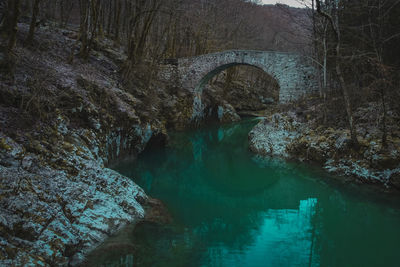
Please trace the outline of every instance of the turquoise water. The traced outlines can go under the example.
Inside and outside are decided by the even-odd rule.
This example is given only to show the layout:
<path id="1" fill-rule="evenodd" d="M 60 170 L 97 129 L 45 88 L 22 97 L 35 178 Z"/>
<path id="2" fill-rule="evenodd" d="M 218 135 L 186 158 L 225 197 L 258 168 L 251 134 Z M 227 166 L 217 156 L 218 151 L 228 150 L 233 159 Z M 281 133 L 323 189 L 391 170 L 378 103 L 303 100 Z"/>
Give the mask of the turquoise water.
<path id="1" fill-rule="evenodd" d="M 163 201 L 172 215 L 174 222 L 170 225 L 139 224 L 126 238 L 133 244 L 133 249 L 115 250 L 101 257 L 101 264 L 111 266 L 133 265 L 138 266 L 400 266 L 400 204 L 398 200 L 387 201 L 348 186 L 337 185 L 323 172 L 304 164 L 286 162 L 276 159 L 259 159 L 248 150 L 247 133 L 256 122 L 248 120 L 234 125 L 216 126 L 198 130 L 172 134 L 170 147 L 147 150 L 134 162 L 124 163 L 117 167 L 120 172 L 130 177 L 150 195 Z"/>

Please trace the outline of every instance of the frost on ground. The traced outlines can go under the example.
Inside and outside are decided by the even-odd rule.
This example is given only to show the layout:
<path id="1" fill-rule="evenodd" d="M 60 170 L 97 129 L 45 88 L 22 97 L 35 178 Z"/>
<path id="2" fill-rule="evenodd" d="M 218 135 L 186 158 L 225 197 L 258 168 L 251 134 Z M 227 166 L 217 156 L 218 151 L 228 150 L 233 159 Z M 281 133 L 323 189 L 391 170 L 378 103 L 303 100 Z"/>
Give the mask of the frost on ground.
<path id="1" fill-rule="evenodd" d="M 144 211 L 141 205 L 147 202 L 147 197 L 141 188 L 136 185 L 132 180 L 110 169 L 104 167 L 103 161 L 97 157 L 99 148 L 93 147 L 89 149 L 78 132 L 68 131 L 67 135 L 74 136 L 74 141 L 68 142 L 69 150 L 60 155 L 55 154 L 54 162 L 62 162 L 56 169 L 50 166 L 39 156 L 25 151 L 23 147 L 15 142 L 11 138 L 0 135 L 3 150 L 0 159 L 0 219 L 1 233 L 0 266 L 7 266 L 36 266 L 75 265 L 81 262 L 85 254 L 91 250 L 107 237 L 117 231 L 126 224 L 138 221 L 144 217 Z M 79 170 L 72 175 L 69 167 L 79 165 Z"/>
<path id="2" fill-rule="evenodd" d="M 382 184 L 386 187 L 400 188 L 400 139 L 396 138 L 390 138 L 387 145 L 383 147 L 378 131 L 372 128 L 364 137 L 359 137 L 360 147 L 357 151 L 351 147 L 351 143 L 349 131 L 341 128 L 337 129 L 326 127 L 313 127 L 311 123 L 306 122 L 291 112 L 285 113 L 276 113 L 258 123 L 249 134 L 249 144 L 252 151 L 263 156 L 272 156 L 303 161 L 318 163 L 328 171 L 337 175 L 351 177 L 359 181 L 366 183 L 377 183 Z M 398 131 L 395 128 L 393 132 Z"/>

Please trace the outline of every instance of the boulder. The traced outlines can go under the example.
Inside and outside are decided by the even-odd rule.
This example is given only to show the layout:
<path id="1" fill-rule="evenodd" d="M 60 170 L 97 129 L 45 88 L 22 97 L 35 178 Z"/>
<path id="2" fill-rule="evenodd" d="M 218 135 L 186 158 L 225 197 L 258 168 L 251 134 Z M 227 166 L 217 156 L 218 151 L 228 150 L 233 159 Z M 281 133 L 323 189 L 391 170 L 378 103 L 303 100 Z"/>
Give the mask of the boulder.
<path id="1" fill-rule="evenodd" d="M 351 140 L 346 133 L 342 133 L 336 140 L 335 145 L 336 150 L 340 152 L 343 152 L 350 148 L 351 142 Z"/>
<path id="2" fill-rule="evenodd" d="M 223 104 L 218 106 L 217 111 L 217 117 L 220 122 L 225 123 L 240 121 L 241 118 L 240 117 L 236 112 L 236 111 L 233 106 L 227 103 L 223 103 Z"/>
<path id="3" fill-rule="evenodd" d="M 252 151 L 259 154 L 264 155 L 269 155 L 288 158 L 286 157 L 290 157 L 287 150 L 289 145 L 299 136 L 301 125 L 297 121 L 292 118 L 287 117 L 280 114 L 275 114 L 271 116 L 270 120 L 264 119 L 257 124 L 251 131 L 249 134 L 249 146 Z"/>

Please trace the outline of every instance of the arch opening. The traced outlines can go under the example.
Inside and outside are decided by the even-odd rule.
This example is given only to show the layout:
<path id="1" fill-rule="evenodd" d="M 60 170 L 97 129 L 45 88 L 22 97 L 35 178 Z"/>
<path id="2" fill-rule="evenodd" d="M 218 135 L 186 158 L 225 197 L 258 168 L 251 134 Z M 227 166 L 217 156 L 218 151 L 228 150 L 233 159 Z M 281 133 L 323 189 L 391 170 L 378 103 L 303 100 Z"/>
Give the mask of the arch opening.
<path id="1" fill-rule="evenodd" d="M 225 70 L 226 70 L 232 67 L 241 66 L 245 66 L 257 69 L 263 72 L 264 74 L 269 76 L 273 78 L 280 88 L 279 82 L 277 78 L 273 75 L 275 74 L 270 73 L 261 67 L 260 67 L 256 65 L 245 63 L 228 63 L 230 64 L 225 64 L 221 65 L 209 72 L 201 78 L 200 83 L 199 81 L 194 89 L 194 92 L 201 94 L 206 84 L 208 84 L 211 79 Z"/>
<path id="2" fill-rule="evenodd" d="M 267 108 L 271 104 L 279 101 L 279 94 L 280 88 L 279 81 L 273 76 L 262 68 L 256 65 L 239 63 L 232 63 L 222 65 L 209 72 L 204 76 L 202 78 L 195 88 L 195 92 L 200 98 L 205 88 L 208 95 L 212 94 L 221 102 L 225 100 L 232 105 L 235 109 L 244 110 L 259 110 Z"/>
<path id="3" fill-rule="evenodd" d="M 204 75 L 197 84 L 194 93 L 195 93 L 193 119 L 198 120 L 202 117 L 215 118 L 221 121 L 226 122 L 234 120 L 238 115 L 247 113 L 249 114 L 268 109 L 274 104 L 279 101 L 279 81 L 260 67 L 251 64 L 235 63 L 230 63 L 221 65 Z M 229 114 L 229 119 L 224 119 L 224 112 Z"/>

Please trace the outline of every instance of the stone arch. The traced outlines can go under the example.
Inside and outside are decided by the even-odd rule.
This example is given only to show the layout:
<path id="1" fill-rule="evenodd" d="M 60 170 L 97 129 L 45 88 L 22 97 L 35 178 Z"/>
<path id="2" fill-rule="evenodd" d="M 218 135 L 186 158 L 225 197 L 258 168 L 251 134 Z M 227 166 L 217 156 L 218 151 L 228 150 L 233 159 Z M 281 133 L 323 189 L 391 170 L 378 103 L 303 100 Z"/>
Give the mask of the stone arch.
<path id="1" fill-rule="evenodd" d="M 266 72 L 262 67 L 250 64 L 244 63 L 228 63 L 230 64 L 225 64 L 218 67 L 212 70 L 205 75 L 201 79 L 196 86 L 195 85 L 194 91 L 199 93 L 203 91 L 204 86 L 215 76 L 219 74 L 221 72 L 232 67 L 237 66 L 249 66 L 262 70 L 268 75 L 272 76 L 276 81 L 276 79 L 273 74 Z M 280 83 L 277 80 L 278 84 Z"/>
<path id="2" fill-rule="evenodd" d="M 180 82 L 182 87 L 197 95 L 201 94 L 204 85 L 216 74 L 232 66 L 241 65 L 249 65 L 261 69 L 268 74 L 275 78 L 279 85 L 279 102 L 287 102 L 298 99 L 302 95 L 315 91 L 317 87 L 314 68 L 306 58 L 296 54 L 290 53 L 263 51 L 235 50 L 223 52 L 203 55 L 195 57 L 178 59 L 176 63 Z"/>

